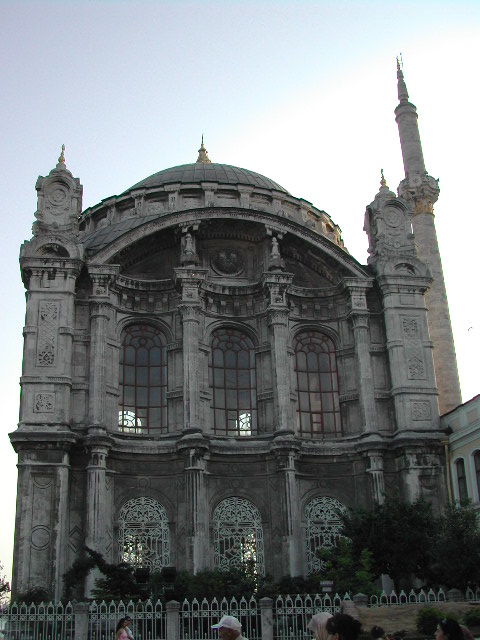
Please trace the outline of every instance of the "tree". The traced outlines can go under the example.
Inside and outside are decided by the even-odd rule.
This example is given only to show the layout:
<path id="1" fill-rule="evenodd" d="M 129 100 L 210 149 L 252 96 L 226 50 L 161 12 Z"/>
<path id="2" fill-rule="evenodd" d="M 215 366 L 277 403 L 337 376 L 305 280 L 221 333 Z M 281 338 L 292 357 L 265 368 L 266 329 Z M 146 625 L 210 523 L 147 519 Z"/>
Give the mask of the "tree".
<path id="1" fill-rule="evenodd" d="M 450 503 L 446 508 L 442 516 L 438 521 L 437 532 L 434 542 L 431 565 L 427 576 L 431 582 L 464 590 L 469 586 L 477 586 L 480 582 L 480 523 L 473 507 L 468 502 L 458 506 Z"/>
<path id="2" fill-rule="evenodd" d="M 0 562 L 0 604 L 4 604 L 8 601 L 10 592 L 11 591 L 9 582 L 7 580 L 5 575 L 3 575 L 4 567 Z"/>
<path id="3" fill-rule="evenodd" d="M 322 575 L 322 580 L 332 580 L 334 591 L 343 594 L 347 592 L 351 595 L 358 593 L 363 593 L 369 595 L 375 594 L 378 590 L 374 584 L 375 576 L 372 570 L 372 553 L 367 549 L 363 549 L 359 555 L 355 555 L 352 541 L 346 538 L 340 538 L 336 546 L 332 548 L 325 549 L 320 552 L 320 556 L 325 565 Z"/>
<path id="4" fill-rule="evenodd" d="M 375 506 L 372 511 L 356 510 L 344 517 L 344 535 L 351 539 L 353 554 L 359 557 L 363 550 L 367 549 L 371 554 L 373 574 L 378 577 L 382 574 L 389 574 L 397 590 L 402 581 L 409 582 L 412 576 L 422 579 L 427 575 L 436 531 L 437 521 L 433 513 L 432 506 L 421 498 L 412 503 L 401 500 L 398 496 L 386 497 L 383 504 Z"/>

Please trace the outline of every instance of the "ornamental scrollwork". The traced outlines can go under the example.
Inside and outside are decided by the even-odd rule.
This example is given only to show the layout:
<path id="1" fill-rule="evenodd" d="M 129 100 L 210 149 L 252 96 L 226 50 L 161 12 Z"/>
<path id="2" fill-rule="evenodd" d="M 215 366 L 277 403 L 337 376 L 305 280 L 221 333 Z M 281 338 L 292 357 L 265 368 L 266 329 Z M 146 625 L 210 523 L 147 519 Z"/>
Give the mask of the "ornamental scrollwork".
<path id="1" fill-rule="evenodd" d="M 334 498 L 328 497 L 318 497 L 310 501 L 305 508 L 306 539 L 307 555 L 307 565 L 309 573 L 317 573 L 324 569 L 322 560 L 318 557 L 318 551 L 323 548 L 330 548 L 334 547 L 342 536 L 343 525 L 342 516 L 347 513 L 347 509 L 344 505 Z"/>

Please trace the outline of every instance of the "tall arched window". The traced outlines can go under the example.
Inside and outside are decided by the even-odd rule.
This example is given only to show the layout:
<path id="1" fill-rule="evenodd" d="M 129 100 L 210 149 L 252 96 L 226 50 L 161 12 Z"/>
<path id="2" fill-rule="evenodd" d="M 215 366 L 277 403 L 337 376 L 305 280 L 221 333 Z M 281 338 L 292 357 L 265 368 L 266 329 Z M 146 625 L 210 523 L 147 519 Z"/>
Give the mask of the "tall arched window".
<path id="1" fill-rule="evenodd" d="M 310 501 L 305 508 L 306 539 L 307 561 L 308 574 L 317 573 L 322 570 L 322 561 L 318 555 L 318 551 L 323 548 L 331 548 L 336 545 L 342 534 L 343 525 L 341 516 L 347 512 L 347 508 L 336 499 L 329 497 L 318 497 Z"/>
<path id="2" fill-rule="evenodd" d="M 297 335 L 294 341 L 295 356 L 296 388 L 298 397 L 297 408 L 297 431 L 300 436 L 309 437 L 336 436 L 342 435 L 338 393 L 338 381 L 335 348 L 332 340 L 327 336 L 315 331 L 308 331 Z"/>
<path id="3" fill-rule="evenodd" d="M 157 571 L 170 563 L 168 519 L 165 508 L 154 499 L 147 497 L 138 497 L 130 500 L 124 504 L 119 513 L 119 534 L 118 538 L 119 562 L 125 562 L 136 567 L 142 567 Z"/>
<path id="4" fill-rule="evenodd" d="M 479 502 L 480 500 L 480 451 L 476 451 L 473 456 L 475 473 L 477 490 L 477 495 Z"/>
<path id="5" fill-rule="evenodd" d="M 124 332 L 120 354 L 120 372 L 119 376 L 120 388 L 119 417 L 119 430 L 128 433 L 167 432 L 167 365 L 165 340 L 163 334 L 155 327 L 144 324 L 128 326 Z"/>
<path id="6" fill-rule="evenodd" d="M 222 501 L 216 508 L 213 516 L 214 534 L 214 562 L 215 568 L 226 569 L 233 567 L 241 567 L 250 562 L 254 564 L 255 574 L 260 575 L 265 575 L 263 540 L 263 531 L 260 513 L 256 506 L 248 500 L 237 497 L 231 497 Z"/>
<path id="7" fill-rule="evenodd" d="M 464 459 L 460 458 L 455 462 L 457 481 L 458 491 L 458 495 L 460 502 L 462 502 L 468 499 L 468 494 L 466 476 Z"/>
<path id="8" fill-rule="evenodd" d="M 210 385 L 212 389 L 212 405 L 214 413 L 214 430 L 217 435 L 238 436 L 248 436 L 257 432 L 256 384 L 255 355 L 252 342 L 249 337 L 240 331 L 230 328 L 222 328 L 212 334 L 212 347 L 209 368 Z"/>

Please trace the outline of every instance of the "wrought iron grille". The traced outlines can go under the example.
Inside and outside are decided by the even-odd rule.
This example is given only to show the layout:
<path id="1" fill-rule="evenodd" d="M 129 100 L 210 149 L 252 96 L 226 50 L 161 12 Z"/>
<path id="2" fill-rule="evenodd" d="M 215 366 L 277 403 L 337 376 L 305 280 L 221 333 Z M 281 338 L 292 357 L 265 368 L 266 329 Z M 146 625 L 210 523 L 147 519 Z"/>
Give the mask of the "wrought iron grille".
<path id="1" fill-rule="evenodd" d="M 263 539 L 263 531 L 261 517 L 257 507 L 247 500 L 239 497 L 231 497 L 222 501 L 216 508 L 213 516 L 214 534 L 214 557 L 215 567 L 226 569 L 230 567 L 240 567 L 250 562 L 254 562 L 255 572 L 259 575 L 265 575 Z"/>
<path id="2" fill-rule="evenodd" d="M 253 595 L 248 601 L 243 597 L 239 600 L 232 598 L 229 602 L 225 597 L 219 601 L 215 598 L 211 601 L 204 599 L 200 602 L 195 598 L 190 602 L 185 599 L 181 606 L 180 617 L 180 640 L 187 640 L 212 638 L 216 635 L 211 626 L 217 623 L 223 615 L 233 615 L 242 623 L 242 635 L 251 640 L 258 640 L 261 636 L 261 616 L 258 604 Z"/>
<path id="3" fill-rule="evenodd" d="M 316 573 L 322 571 L 322 561 L 318 555 L 318 551 L 323 548 L 330 548 L 336 545 L 337 541 L 341 536 L 343 526 L 341 516 L 347 513 L 347 508 L 336 499 L 329 497 L 318 497 L 310 501 L 305 508 L 306 537 L 307 559 L 307 567 L 309 573 Z"/>
<path id="4" fill-rule="evenodd" d="M 144 567 L 154 570 L 160 569 L 164 566 L 169 565 L 170 559 L 168 517 L 165 508 L 152 498 L 146 497 L 138 497 L 130 500 L 121 507 L 119 518 L 119 532 L 118 543 L 120 560 L 136 567 Z"/>
<path id="5" fill-rule="evenodd" d="M 20 604 L 14 603 L 2 612 L 2 618 L 5 622 L 2 635 L 9 640 L 73 640 L 75 635 L 75 624 L 73 607 L 71 603 L 64 605 L 60 602 L 56 603 L 51 602 L 38 604 Z"/>
<path id="6" fill-rule="evenodd" d="M 132 620 L 131 631 L 135 640 L 163 640 L 167 637 L 166 630 L 166 612 L 161 601 L 153 602 L 149 600 L 144 602 L 112 602 L 108 604 L 104 602 L 98 603 L 94 601 L 90 604 L 88 617 L 89 633 L 89 640 L 114 640 L 117 622 L 128 615 Z"/>

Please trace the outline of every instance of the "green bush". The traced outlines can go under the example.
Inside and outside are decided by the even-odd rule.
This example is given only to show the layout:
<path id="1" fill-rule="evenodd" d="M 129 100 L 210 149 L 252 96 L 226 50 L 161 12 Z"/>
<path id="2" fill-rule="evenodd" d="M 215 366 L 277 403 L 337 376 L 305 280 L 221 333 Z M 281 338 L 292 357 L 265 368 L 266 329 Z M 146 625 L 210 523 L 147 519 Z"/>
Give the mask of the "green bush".
<path id="1" fill-rule="evenodd" d="M 416 627 L 418 631 L 427 635 L 433 636 L 437 628 L 438 622 L 445 616 L 438 609 L 431 607 L 427 607 L 420 610 L 416 618 Z"/>
<path id="2" fill-rule="evenodd" d="M 468 626 L 480 626 L 480 608 L 476 607 L 478 608 L 473 608 L 466 612 L 464 616 L 464 623 Z"/>

